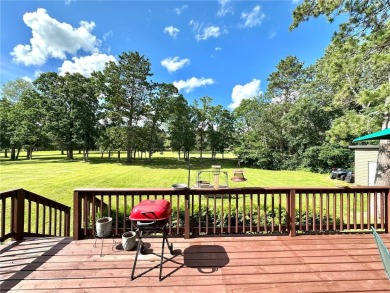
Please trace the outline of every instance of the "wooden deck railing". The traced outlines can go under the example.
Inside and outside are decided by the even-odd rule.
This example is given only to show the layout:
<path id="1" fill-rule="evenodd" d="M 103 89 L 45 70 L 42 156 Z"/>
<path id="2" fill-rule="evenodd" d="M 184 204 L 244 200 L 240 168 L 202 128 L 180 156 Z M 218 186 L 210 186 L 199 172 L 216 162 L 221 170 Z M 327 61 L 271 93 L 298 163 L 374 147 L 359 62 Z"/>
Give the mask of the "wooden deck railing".
<path id="1" fill-rule="evenodd" d="M 390 208 L 390 187 L 383 187 L 287 188 L 226 188 L 218 190 L 210 189 L 186 189 L 182 190 L 164 189 L 78 189 L 74 191 L 74 213 L 73 238 L 78 239 L 94 235 L 95 221 L 98 217 L 109 216 L 113 217 L 113 232 L 118 235 L 128 230 L 134 229 L 128 218 L 133 207 L 144 199 L 166 199 L 170 201 L 173 208 L 173 213 L 169 223 L 169 234 L 187 237 L 198 235 L 244 234 L 266 234 L 270 233 L 294 236 L 301 233 L 369 232 L 371 226 L 386 232 L 390 230 L 389 212 Z"/>
<path id="2" fill-rule="evenodd" d="M 95 222 L 98 217 L 108 216 L 113 218 L 113 233 L 118 235 L 128 230 L 132 229 L 131 224 L 128 218 L 133 207 L 142 200 L 147 199 L 166 199 L 170 201 L 174 211 L 169 223 L 169 233 L 175 235 L 189 234 L 189 231 L 184 231 L 185 207 L 189 206 L 184 203 L 188 201 L 188 191 L 167 189 L 78 189 L 74 191 L 74 206 L 73 229 L 73 235 L 74 239 L 79 239 L 88 236 L 93 236 L 95 233 Z"/>
<path id="3" fill-rule="evenodd" d="M 0 225 L 1 233 L 0 243 L 10 238 L 17 240 L 21 240 L 25 237 L 34 236 L 70 236 L 70 207 L 64 205 L 36 194 L 23 189 L 0 192 L 1 207 L 0 216 L 1 221 Z"/>

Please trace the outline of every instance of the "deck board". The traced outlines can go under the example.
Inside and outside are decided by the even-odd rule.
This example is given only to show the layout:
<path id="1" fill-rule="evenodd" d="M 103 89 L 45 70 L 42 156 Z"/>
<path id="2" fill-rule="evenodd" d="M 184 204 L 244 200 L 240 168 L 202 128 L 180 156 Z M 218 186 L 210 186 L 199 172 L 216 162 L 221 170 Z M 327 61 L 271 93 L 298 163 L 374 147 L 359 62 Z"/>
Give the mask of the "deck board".
<path id="1" fill-rule="evenodd" d="M 94 239 L 74 241 L 68 238 L 31 238 L 2 250 L 0 257 L 1 265 L 0 284 L 2 292 L 9 288 L 11 292 L 52 292 L 56 290 L 70 292 L 127 292 L 132 288 L 142 292 L 258 292 L 262 291 L 273 292 L 390 292 L 390 282 L 386 276 L 374 238 L 369 234 L 340 234 L 336 235 L 308 235 L 295 237 L 275 236 L 200 237 L 191 239 L 171 238 L 176 255 L 170 255 L 165 248 L 165 261 L 163 265 L 163 281 L 158 280 L 161 246 L 161 238 L 144 238 L 148 254 L 139 256 L 134 281 L 130 280 L 131 269 L 134 261 L 135 251 L 122 251 L 119 237 L 114 244 L 110 238 L 103 241 L 103 257 L 100 257 L 100 239 L 97 243 L 97 247 L 93 247 Z M 390 234 L 382 234 L 381 236 L 386 245 L 390 248 Z"/>

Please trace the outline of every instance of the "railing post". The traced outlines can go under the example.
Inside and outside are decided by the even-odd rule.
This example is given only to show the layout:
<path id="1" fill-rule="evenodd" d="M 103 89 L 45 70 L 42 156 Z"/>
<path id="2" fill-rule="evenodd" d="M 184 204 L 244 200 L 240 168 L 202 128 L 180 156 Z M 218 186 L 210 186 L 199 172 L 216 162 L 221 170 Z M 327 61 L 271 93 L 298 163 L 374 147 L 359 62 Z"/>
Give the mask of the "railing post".
<path id="1" fill-rule="evenodd" d="M 289 232 L 290 237 L 294 237 L 296 236 L 295 217 L 295 201 L 296 191 L 294 190 L 290 190 L 290 207 L 289 222 L 290 234 Z"/>
<path id="2" fill-rule="evenodd" d="M 70 236 L 70 215 L 71 209 L 69 208 L 65 210 L 65 236 L 68 237 Z"/>
<path id="3" fill-rule="evenodd" d="M 184 237 L 185 239 L 189 239 L 190 237 L 190 196 L 189 198 L 190 193 L 190 189 L 188 187 L 185 192 L 185 209 L 184 228 Z"/>
<path id="4" fill-rule="evenodd" d="M 389 233 L 390 229 L 390 187 L 387 191 L 387 194 L 385 194 L 385 221 L 386 219 L 385 228 L 385 233 Z"/>
<path id="5" fill-rule="evenodd" d="M 74 202 L 73 211 L 73 239 L 75 240 L 79 240 L 81 239 L 80 235 L 81 233 L 81 201 L 79 197 L 78 191 L 74 191 L 74 197 L 73 204 Z"/>
<path id="6" fill-rule="evenodd" d="M 14 208 L 13 206 L 14 216 L 13 214 L 14 219 L 13 223 L 14 223 L 12 234 L 13 234 L 13 238 L 17 241 L 22 240 L 24 235 L 24 213 L 25 215 L 24 208 L 24 191 L 23 189 L 19 189 L 14 200 Z"/>

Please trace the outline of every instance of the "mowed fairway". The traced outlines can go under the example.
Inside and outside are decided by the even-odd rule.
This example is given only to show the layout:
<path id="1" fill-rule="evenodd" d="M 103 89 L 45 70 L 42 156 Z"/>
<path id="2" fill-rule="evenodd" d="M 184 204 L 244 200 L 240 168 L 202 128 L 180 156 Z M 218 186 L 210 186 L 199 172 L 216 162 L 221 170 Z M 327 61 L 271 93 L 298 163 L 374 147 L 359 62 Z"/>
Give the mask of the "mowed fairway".
<path id="1" fill-rule="evenodd" d="M 155 154 L 152 160 L 138 158 L 130 164 L 125 163 L 125 153 L 121 153 L 122 159 L 118 164 L 116 154 L 109 160 L 106 153 L 102 160 L 99 153 L 90 153 L 89 162 L 83 162 L 80 154 L 75 153 L 75 160 L 69 161 L 58 151 L 48 152 L 34 152 L 32 160 L 25 160 L 25 154 L 21 153 L 19 160 L 11 161 L 1 153 L 0 166 L 0 190 L 4 191 L 13 189 L 22 188 L 67 205 L 72 206 L 74 188 L 140 188 L 153 187 L 170 188 L 173 183 L 187 183 L 188 177 L 188 162 L 177 159 L 177 153 L 166 152 L 162 154 Z M 196 170 L 211 170 L 211 165 L 222 165 L 222 171 L 227 171 L 229 175 L 229 187 L 245 187 L 249 186 L 264 187 L 295 186 L 326 186 L 349 185 L 344 182 L 330 179 L 328 174 L 319 174 L 303 171 L 275 171 L 263 170 L 245 166 L 240 166 L 245 172 L 246 182 L 237 183 L 230 180 L 233 174 L 233 170 L 237 169 L 237 161 L 229 153 L 223 160 L 219 154 L 216 160 L 212 160 L 209 154 L 205 154 L 203 159 L 197 158 L 191 160 L 191 184 L 195 184 Z M 191 157 L 199 157 L 199 154 L 191 154 Z"/>

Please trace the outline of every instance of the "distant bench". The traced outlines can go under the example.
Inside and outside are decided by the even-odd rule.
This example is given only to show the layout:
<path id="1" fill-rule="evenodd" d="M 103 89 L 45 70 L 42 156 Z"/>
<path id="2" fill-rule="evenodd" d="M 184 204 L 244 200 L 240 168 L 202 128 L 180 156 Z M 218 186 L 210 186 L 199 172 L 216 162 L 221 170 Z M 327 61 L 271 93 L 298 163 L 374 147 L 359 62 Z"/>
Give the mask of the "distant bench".
<path id="1" fill-rule="evenodd" d="M 383 264 L 388 278 L 390 279 L 390 253 L 377 232 L 375 231 L 374 227 L 371 227 L 372 232 L 374 236 L 382 261 Z"/>

